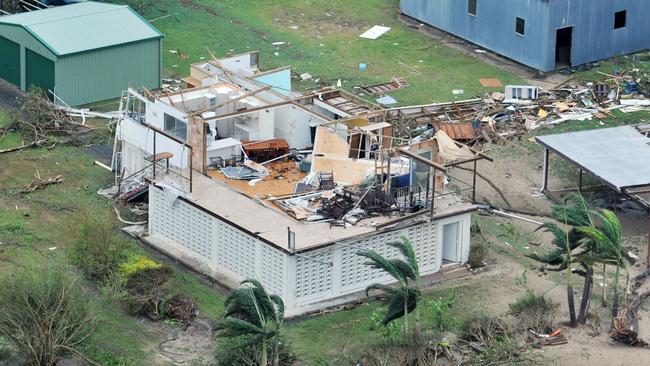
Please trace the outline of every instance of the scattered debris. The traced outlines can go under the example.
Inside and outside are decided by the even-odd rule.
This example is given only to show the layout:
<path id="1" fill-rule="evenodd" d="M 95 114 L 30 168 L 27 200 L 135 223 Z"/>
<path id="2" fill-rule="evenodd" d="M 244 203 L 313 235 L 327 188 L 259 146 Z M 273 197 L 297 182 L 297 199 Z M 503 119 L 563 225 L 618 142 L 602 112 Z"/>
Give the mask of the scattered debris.
<path id="1" fill-rule="evenodd" d="M 30 193 L 38 189 L 40 189 L 50 185 L 62 183 L 64 181 L 61 174 L 53 177 L 48 178 L 47 180 L 43 180 L 40 175 L 38 171 L 34 175 L 35 177 L 30 184 L 25 187 L 20 193 L 26 194 Z"/>
<path id="2" fill-rule="evenodd" d="M 391 96 L 386 95 L 377 99 L 376 100 L 377 103 L 381 105 L 390 105 L 397 104 L 397 100 L 395 99 Z"/>
<path id="3" fill-rule="evenodd" d="M 503 86 L 502 82 L 498 79 L 494 78 L 480 78 L 479 80 L 480 84 L 484 87 L 495 88 L 503 87 Z"/>
<path id="4" fill-rule="evenodd" d="M 390 30 L 392 28 L 376 25 L 360 35 L 359 37 L 362 38 L 374 40 L 381 36 Z"/>
<path id="5" fill-rule="evenodd" d="M 361 90 L 367 93 L 372 94 L 382 94 L 393 90 L 405 88 L 409 85 L 407 81 L 402 77 L 400 76 L 394 76 L 390 82 L 381 84 L 377 84 L 368 86 L 361 86 Z"/>

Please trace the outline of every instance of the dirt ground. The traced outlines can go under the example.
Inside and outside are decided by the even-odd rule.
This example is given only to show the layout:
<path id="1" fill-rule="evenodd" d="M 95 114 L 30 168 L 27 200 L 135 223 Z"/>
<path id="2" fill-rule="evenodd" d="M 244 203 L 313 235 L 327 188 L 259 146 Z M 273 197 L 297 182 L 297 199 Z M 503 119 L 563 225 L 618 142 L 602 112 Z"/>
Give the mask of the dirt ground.
<path id="1" fill-rule="evenodd" d="M 612 342 L 608 335 L 610 317 L 607 310 L 601 307 L 600 301 L 593 301 L 590 310 L 598 318 L 590 320 L 600 325 L 596 327 L 586 326 L 571 330 L 565 323 L 562 327 L 569 341 L 567 345 L 548 347 L 543 350 L 543 363 L 550 365 L 633 365 L 650 364 L 650 351 L 632 348 Z M 494 162 L 481 161 L 478 170 L 504 192 L 514 208 L 531 212 L 550 213 L 551 201 L 540 194 L 542 155 L 533 153 L 525 154 L 513 146 L 505 145 L 497 149 L 488 147 L 488 151 L 499 156 Z M 488 238 L 494 247 L 501 249 L 492 253 L 493 269 L 483 275 L 491 278 L 480 291 L 486 291 L 489 299 L 484 305 L 497 313 L 507 308 L 521 292 L 521 288 L 513 285 L 515 281 L 527 268 L 519 252 L 506 244 L 502 238 L 492 236 Z M 623 226 L 623 244 L 641 258 L 638 264 L 629 267 L 631 276 L 641 273 L 646 267 L 647 242 L 646 238 L 648 225 L 647 218 L 622 214 L 618 214 Z M 560 304 L 559 318 L 565 322 L 568 317 L 568 309 L 566 297 L 566 287 L 558 282 L 558 278 L 549 274 L 543 275 L 534 270 L 528 270 L 527 285 L 538 292 L 544 293 L 551 299 Z M 500 207 L 506 207 L 493 188 L 480 179 L 477 190 L 478 199 L 485 199 Z M 650 305 L 646 304 L 639 312 L 640 318 L 640 338 L 650 340 Z M 537 225 L 517 220 L 499 219 L 501 223 L 512 223 L 523 232 L 533 232 Z M 549 182 L 552 187 L 570 186 L 570 183 L 552 175 Z M 603 284 L 602 276 L 596 272 L 594 282 L 594 293 L 601 293 Z M 582 282 L 579 278 L 574 287 L 576 305 L 581 301 Z M 542 243 L 550 243 L 551 237 L 547 234 L 537 232 L 534 241 Z M 545 217 L 527 216 L 538 221 L 546 221 Z M 501 250 L 510 254 L 500 254 Z"/>

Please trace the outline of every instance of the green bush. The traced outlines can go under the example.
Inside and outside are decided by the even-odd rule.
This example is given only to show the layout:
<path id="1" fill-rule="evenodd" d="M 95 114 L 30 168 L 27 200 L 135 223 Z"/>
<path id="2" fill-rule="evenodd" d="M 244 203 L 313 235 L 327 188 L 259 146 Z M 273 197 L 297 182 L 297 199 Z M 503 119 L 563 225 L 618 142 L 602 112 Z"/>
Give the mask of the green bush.
<path id="1" fill-rule="evenodd" d="M 441 299 L 443 298 L 428 301 L 425 306 L 432 319 L 432 326 L 433 330 L 441 332 L 454 329 L 457 320 L 453 318 L 452 309 L 455 302 L 456 292 L 452 292 L 446 299 Z"/>
<path id="2" fill-rule="evenodd" d="M 216 346 L 215 355 L 215 366 L 242 366 L 257 365 L 261 348 L 251 336 L 242 336 L 238 337 L 226 338 L 220 340 Z M 279 365 L 292 365 L 297 361 L 297 357 L 293 351 L 290 343 L 284 337 L 279 337 L 279 344 L 278 348 L 279 356 Z M 273 339 L 267 339 L 268 365 L 272 365 L 273 360 L 275 356 L 274 349 Z"/>
<path id="3" fill-rule="evenodd" d="M 76 215 L 74 222 L 68 225 L 68 232 L 74 241 L 70 253 L 70 259 L 76 265 L 88 276 L 95 280 L 104 281 L 116 271 L 118 266 L 125 259 L 125 250 L 128 245 L 128 241 L 118 230 L 117 222 L 108 211 L 90 212 L 83 210 Z"/>
<path id="4" fill-rule="evenodd" d="M 46 268 L 35 267 L 15 270 L 5 278 L 0 279 L 0 335 L 9 340 L 29 365 L 48 366 L 55 365 L 62 354 L 71 353 L 84 357 L 77 347 L 87 339 L 94 331 L 94 316 L 89 296 L 82 291 L 77 278 L 60 265 Z"/>
<path id="5" fill-rule="evenodd" d="M 542 295 L 538 295 L 534 291 L 527 289 L 524 295 L 518 298 L 515 303 L 510 305 L 511 312 L 517 319 L 519 324 L 523 330 L 531 329 L 540 333 L 544 333 L 552 329 L 555 324 L 555 320 L 558 304 L 546 298 Z"/>
<path id="6" fill-rule="evenodd" d="M 371 315 L 371 325 L 370 329 L 378 331 L 381 336 L 385 338 L 400 337 L 403 333 L 403 323 L 399 322 L 391 322 L 383 326 L 382 321 L 386 315 L 387 309 L 382 307 L 383 308 L 377 308 Z"/>

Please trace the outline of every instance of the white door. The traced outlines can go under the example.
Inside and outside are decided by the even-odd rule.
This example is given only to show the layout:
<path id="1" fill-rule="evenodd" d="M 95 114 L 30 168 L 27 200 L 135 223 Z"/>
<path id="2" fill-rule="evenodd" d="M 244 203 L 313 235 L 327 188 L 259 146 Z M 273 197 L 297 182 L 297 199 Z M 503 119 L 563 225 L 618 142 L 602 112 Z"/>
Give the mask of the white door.
<path id="1" fill-rule="evenodd" d="M 443 225 L 443 255 L 442 257 L 443 261 L 456 262 L 460 262 L 459 258 L 460 248 L 460 237 L 459 228 L 460 226 L 458 222 Z"/>

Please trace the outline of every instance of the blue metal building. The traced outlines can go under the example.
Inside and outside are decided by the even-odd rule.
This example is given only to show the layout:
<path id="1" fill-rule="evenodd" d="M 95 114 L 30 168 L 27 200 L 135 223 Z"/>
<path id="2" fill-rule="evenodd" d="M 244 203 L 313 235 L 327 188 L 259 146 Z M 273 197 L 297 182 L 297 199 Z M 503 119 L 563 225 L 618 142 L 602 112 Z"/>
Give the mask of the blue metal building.
<path id="1" fill-rule="evenodd" d="M 551 71 L 563 67 L 579 65 L 650 48 L 650 33 L 648 23 L 650 12 L 650 1 L 646 0 L 400 0 L 400 6 L 403 14 L 464 39 L 521 63 L 542 71 Z"/>

